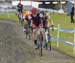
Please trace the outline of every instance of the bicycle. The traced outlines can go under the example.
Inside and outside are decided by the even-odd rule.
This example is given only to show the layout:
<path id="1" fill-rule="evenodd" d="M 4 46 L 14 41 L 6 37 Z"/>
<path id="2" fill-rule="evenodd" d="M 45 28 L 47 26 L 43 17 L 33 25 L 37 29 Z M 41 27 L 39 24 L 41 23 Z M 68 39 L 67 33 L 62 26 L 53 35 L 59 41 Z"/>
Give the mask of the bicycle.
<path id="1" fill-rule="evenodd" d="M 21 12 L 17 12 L 17 14 L 19 21 L 23 27 L 23 16 Z"/>
<path id="2" fill-rule="evenodd" d="M 49 28 L 52 26 L 48 27 L 47 28 L 45 32 L 46 40 L 46 50 L 48 50 L 48 46 L 51 52 L 51 37 Z M 53 31 L 53 28 L 52 29 Z"/>
<path id="3" fill-rule="evenodd" d="M 37 33 L 37 40 L 39 52 L 40 56 L 44 55 L 43 54 L 43 39 L 44 41 L 43 35 L 41 31 L 41 28 L 37 28 L 38 32 Z M 49 30 L 49 28 L 52 26 L 48 27 L 47 28 L 45 32 L 46 39 L 45 37 L 46 40 L 44 45 L 46 49 L 47 51 L 49 46 L 50 52 L 51 50 L 51 43 L 50 39 L 51 41 L 51 36 Z M 52 29 L 53 29 L 53 28 L 52 27 Z"/>
<path id="4" fill-rule="evenodd" d="M 42 28 L 37 28 L 38 32 L 37 33 L 37 40 L 39 52 L 40 56 L 44 55 L 43 54 L 42 50 L 43 42 L 43 35 L 40 29 Z"/>

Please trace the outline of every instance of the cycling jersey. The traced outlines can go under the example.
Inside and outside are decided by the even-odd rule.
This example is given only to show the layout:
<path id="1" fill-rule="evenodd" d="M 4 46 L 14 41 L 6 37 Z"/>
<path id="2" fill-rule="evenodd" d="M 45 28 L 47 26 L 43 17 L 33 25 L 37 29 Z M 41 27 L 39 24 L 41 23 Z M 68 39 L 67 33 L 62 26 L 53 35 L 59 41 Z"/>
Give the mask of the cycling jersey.
<path id="1" fill-rule="evenodd" d="M 23 6 L 20 2 L 17 6 L 17 11 L 19 12 L 23 12 Z"/>
<path id="2" fill-rule="evenodd" d="M 30 26 L 30 22 L 31 22 L 28 18 L 31 13 L 30 11 L 25 11 L 23 14 L 23 19 L 26 25 L 27 24 L 29 26 Z"/>
<path id="3" fill-rule="evenodd" d="M 23 15 L 23 18 L 27 20 L 28 22 L 28 16 L 32 13 L 30 11 L 26 11 Z"/>
<path id="4" fill-rule="evenodd" d="M 44 27 L 45 25 L 45 19 L 41 16 L 40 16 L 39 12 L 36 16 L 33 16 L 31 13 L 30 18 L 31 21 L 32 19 L 32 26 L 33 28 L 40 27 Z"/>
<path id="5" fill-rule="evenodd" d="M 49 26 L 53 26 L 54 24 L 53 20 L 49 17 L 51 16 L 48 16 L 47 23 L 48 21 L 47 25 Z"/>

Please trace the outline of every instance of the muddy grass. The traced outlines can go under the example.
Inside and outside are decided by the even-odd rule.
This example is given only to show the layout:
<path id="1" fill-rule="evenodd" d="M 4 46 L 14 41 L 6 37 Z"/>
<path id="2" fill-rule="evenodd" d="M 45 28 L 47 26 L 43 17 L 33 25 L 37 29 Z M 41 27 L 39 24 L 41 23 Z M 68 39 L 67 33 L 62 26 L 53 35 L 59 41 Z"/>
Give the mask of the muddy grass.
<path id="1" fill-rule="evenodd" d="M 33 56 L 29 54 L 31 52 L 31 48 L 29 47 L 28 46 L 19 36 L 18 34 L 19 30 L 18 29 L 19 25 L 17 26 L 16 24 L 12 24 L 11 22 L 11 25 L 8 21 L 6 22 L 0 22 L 0 63 L 23 63 L 28 60 Z"/>
<path id="2" fill-rule="evenodd" d="M 0 63 L 75 63 L 74 58 L 72 58 L 55 50 L 52 49 L 52 51 L 48 51 L 44 50 L 43 52 L 43 56 L 41 58 L 39 55 L 38 51 L 35 51 L 33 47 L 33 43 L 32 40 L 25 39 L 25 35 L 23 31 L 22 32 L 23 29 L 21 25 L 16 23 L 16 22 L 5 21 L 4 19 L 4 21 L 0 20 Z"/>

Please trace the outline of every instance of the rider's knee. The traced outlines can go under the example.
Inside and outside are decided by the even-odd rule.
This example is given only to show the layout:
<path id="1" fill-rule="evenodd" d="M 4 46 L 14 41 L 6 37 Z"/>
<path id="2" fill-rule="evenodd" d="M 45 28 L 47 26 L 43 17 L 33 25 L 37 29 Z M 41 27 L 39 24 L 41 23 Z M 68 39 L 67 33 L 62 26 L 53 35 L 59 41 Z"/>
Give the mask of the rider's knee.
<path id="1" fill-rule="evenodd" d="M 33 33 L 35 36 L 36 32 L 36 29 L 33 29 Z"/>

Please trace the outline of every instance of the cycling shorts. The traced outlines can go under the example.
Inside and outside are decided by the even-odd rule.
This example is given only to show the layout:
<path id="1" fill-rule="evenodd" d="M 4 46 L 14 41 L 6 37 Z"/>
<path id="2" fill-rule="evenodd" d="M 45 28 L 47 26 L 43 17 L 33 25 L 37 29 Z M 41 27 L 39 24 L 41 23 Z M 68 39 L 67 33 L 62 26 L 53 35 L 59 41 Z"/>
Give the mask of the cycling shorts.
<path id="1" fill-rule="evenodd" d="M 23 13 L 23 10 L 22 9 L 18 9 L 18 13 L 19 12 Z"/>
<path id="2" fill-rule="evenodd" d="M 41 23 L 38 25 L 37 25 L 33 23 L 32 24 L 32 28 L 34 29 L 38 27 L 44 28 L 42 27 L 44 27 L 43 23 Z"/>

